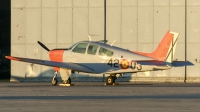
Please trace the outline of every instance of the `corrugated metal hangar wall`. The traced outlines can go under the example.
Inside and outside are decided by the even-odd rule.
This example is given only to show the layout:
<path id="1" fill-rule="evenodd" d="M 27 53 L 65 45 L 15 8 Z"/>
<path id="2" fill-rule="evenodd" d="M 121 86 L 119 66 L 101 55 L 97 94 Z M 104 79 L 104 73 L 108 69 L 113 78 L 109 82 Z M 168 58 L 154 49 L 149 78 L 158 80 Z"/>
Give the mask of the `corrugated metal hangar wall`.
<path id="1" fill-rule="evenodd" d="M 124 75 L 124 78 L 119 78 L 118 81 L 138 81 L 173 82 L 184 82 L 185 80 L 188 82 L 199 82 L 200 76 L 200 8 L 200 4 L 199 0 L 11 0 L 11 55 L 21 57 L 41 59 L 49 60 L 47 52 L 40 47 L 37 43 L 37 41 L 41 41 L 51 49 L 56 48 L 66 48 L 79 41 L 88 39 L 87 35 L 91 34 L 92 40 L 103 40 L 105 38 L 111 43 L 116 40 L 115 46 L 119 46 L 127 49 L 145 52 L 151 52 L 155 49 L 168 29 L 181 34 L 178 41 L 175 57 L 178 60 L 189 60 L 196 65 L 191 67 L 173 68 L 170 70 L 163 71 L 128 74 Z M 35 65 L 19 62 L 11 61 L 11 81 L 19 80 L 22 81 L 32 81 L 30 80 L 40 81 L 51 80 L 54 72 L 52 68 L 50 67 Z M 72 74 L 72 81 L 103 81 L 103 77 L 102 74 L 84 74 L 81 73 L 77 74 Z"/>

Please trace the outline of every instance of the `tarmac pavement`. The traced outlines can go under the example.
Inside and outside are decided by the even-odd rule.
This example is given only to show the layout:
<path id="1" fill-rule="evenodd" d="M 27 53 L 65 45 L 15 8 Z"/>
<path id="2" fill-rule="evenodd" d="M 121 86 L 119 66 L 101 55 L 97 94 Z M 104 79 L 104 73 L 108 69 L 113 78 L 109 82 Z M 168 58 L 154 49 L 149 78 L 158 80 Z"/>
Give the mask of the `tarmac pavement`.
<path id="1" fill-rule="evenodd" d="M 11 111 L 20 112 L 33 112 L 37 111 L 46 112 L 44 111 L 53 112 L 57 111 L 60 112 L 98 112 L 108 112 L 106 111 L 115 112 L 133 112 L 137 111 L 142 112 L 168 112 L 172 111 L 181 112 L 190 112 L 188 111 L 196 112 L 200 112 L 200 84 L 171 83 L 154 83 L 156 84 L 148 83 L 141 83 L 121 82 L 120 85 L 112 86 L 105 86 L 103 82 L 74 82 L 75 86 L 66 87 L 58 86 L 52 86 L 51 83 L 31 82 L 14 83 L 6 82 L 0 82 L 0 111 L 11 112 Z"/>

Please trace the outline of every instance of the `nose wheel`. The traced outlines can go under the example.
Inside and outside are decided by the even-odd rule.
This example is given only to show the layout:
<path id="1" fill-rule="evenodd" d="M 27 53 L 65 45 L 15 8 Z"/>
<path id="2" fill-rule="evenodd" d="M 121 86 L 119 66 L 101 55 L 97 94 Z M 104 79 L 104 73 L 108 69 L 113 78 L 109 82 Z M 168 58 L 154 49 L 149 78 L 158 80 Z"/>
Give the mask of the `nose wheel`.
<path id="1" fill-rule="evenodd" d="M 57 78 L 53 78 L 51 83 L 53 84 L 51 85 L 57 85 L 58 81 Z"/>
<path id="2" fill-rule="evenodd" d="M 54 76 L 52 79 L 51 83 L 53 84 L 51 85 L 57 85 L 58 81 L 56 77 L 57 77 L 58 71 L 55 71 Z"/>

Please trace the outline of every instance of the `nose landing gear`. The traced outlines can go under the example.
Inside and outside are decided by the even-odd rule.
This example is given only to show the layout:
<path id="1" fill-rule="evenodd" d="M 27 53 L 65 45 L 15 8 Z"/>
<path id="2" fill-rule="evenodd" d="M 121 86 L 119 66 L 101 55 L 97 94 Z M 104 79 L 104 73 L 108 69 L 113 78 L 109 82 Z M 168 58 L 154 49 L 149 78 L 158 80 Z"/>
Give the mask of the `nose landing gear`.
<path id="1" fill-rule="evenodd" d="M 57 77 L 58 71 L 55 71 L 54 76 L 52 79 L 51 83 L 53 84 L 51 85 L 55 85 L 53 86 L 57 85 L 58 81 L 56 77 Z"/>
<path id="2" fill-rule="evenodd" d="M 55 85 L 53 86 L 57 85 L 58 82 L 57 77 L 58 71 L 55 71 L 54 76 L 52 79 L 51 83 L 53 84 L 51 85 Z M 71 78 L 69 76 L 68 80 L 62 80 L 63 85 L 64 84 L 67 84 L 71 86 L 72 85 L 71 82 Z"/>

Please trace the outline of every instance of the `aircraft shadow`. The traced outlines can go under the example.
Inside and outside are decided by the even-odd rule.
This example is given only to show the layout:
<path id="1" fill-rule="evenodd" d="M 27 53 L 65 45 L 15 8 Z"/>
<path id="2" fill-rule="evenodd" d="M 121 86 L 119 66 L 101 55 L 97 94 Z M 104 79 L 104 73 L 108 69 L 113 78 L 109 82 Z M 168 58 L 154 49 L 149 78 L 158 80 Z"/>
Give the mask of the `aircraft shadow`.
<path id="1" fill-rule="evenodd" d="M 49 69 L 45 71 L 44 71 L 41 73 L 37 75 L 26 73 L 25 72 L 23 76 L 19 76 L 12 74 L 11 77 L 11 81 L 16 81 L 14 80 L 21 82 L 50 82 L 52 79 L 54 75 L 54 73 L 53 69 Z M 75 72 L 76 73 L 72 73 L 71 78 L 72 82 L 106 82 L 107 75 L 108 76 L 110 75 L 108 74 L 104 74 L 106 75 L 100 74 L 93 74 L 89 73 Z M 121 77 L 117 78 L 116 81 L 117 82 L 129 82 L 131 79 L 130 74 L 129 76 Z M 62 82 L 61 81 L 61 78 L 59 73 L 57 76 L 58 81 Z"/>

